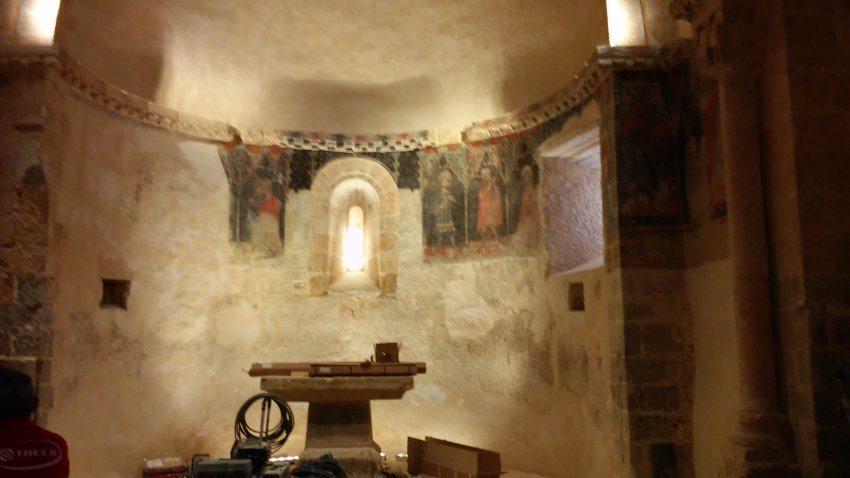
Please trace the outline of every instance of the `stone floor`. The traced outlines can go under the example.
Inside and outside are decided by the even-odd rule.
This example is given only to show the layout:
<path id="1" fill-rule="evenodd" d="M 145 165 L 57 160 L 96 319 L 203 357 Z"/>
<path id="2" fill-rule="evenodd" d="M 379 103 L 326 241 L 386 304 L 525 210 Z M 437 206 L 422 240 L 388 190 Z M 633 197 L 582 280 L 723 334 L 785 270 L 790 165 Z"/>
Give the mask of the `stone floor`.
<path id="1" fill-rule="evenodd" d="M 499 478 L 549 478 L 544 476 L 530 473 L 511 470 L 503 470 L 503 471 Z M 420 478 L 418 477 L 428 478 L 421 475 L 408 475 L 406 472 L 406 465 L 404 464 L 390 462 L 385 464 L 386 468 L 390 471 L 396 472 L 401 476 L 413 478 Z"/>
<path id="2" fill-rule="evenodd" d="M 527 473 L 507 470 L 503 470 L 503 472 L 500 476 L 500 478 L 548 478 L 541 475 Z M 410 477 L 413 478 L 417 478 L 423 475 L 421 475 Z"/>

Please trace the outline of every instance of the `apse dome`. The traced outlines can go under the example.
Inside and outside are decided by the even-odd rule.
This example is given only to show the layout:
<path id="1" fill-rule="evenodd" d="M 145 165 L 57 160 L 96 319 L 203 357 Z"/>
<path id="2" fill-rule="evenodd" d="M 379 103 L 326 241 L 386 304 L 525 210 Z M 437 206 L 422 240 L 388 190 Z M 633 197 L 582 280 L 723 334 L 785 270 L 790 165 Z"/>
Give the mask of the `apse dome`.
<path id="1" fill-rule="evenodd" d="M 540 101 L 569 84 L 595 46 L 607 42 L 605 3 L 601 0 L 539 0 L 531 3 L 508 0 L 411 0 L 397 3 L 374 0 L 321 1 L 305 0 L 234 2 L 230 0 L 90 0 L 63 2 L 57 26 L 57 41 L 63 49 L 95 74 L 121 88 L 172 109 L 250 129 L 278 129 L 356 134 L 389 133 L 425 130 L 460 130 L 473 122 L 496 117 Z"/>

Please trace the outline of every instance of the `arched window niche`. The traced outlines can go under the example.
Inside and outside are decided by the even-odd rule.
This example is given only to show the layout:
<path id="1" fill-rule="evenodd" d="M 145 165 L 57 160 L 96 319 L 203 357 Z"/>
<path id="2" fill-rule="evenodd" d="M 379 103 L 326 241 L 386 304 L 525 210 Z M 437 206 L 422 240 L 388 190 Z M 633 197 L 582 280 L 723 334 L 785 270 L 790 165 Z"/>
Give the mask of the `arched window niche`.
<path id="1" fill-rule="evenodd" d="M 371 159 L 355 157 L 335 160 L 328 163 L 318 171 L 311 187 L 312 198 L 311 219 L 311 251 L 308 267 L 310 275 L 310 295 L 325 295 L 328 291 L 377 290 L 384 296 L 390 296 L 395 293 L 397 285 L 397 244 L 399 216 L 399 198 L 397 186 L 389 171 L 381 164 Z M 362 211 L 362 238 L 363 268 L 359 271 L 346 268 L 346 238 L 351 239 L 349 232 L 352 216 L 356 217 Z"/>

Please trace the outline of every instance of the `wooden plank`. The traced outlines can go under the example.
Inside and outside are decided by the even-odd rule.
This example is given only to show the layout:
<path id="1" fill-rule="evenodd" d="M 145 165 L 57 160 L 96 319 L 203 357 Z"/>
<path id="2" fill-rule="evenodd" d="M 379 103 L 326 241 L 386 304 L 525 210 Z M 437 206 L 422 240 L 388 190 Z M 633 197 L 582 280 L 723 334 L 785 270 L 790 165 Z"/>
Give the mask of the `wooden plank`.
<path id="1" fill-rule="evenodd" d="M 253 377 L 280 376 L 305 375 L 314 376 L 372 376 L 395 375 L 415 375 L 419 373 L 425 373 L 427 369 L 425 362 L 408 362 L 386 363 L 358 362 L 285 363 L 275 362 L 257 363 L 252 364 L 248 374 Z"/>
<path id="2" fill-rule="evenodd" d="M 310 363 L 253 363 L 248 373 L 252 377 L 262 376 L 290 375 L 294 372 L 308 372 L 310 367 Z"/>

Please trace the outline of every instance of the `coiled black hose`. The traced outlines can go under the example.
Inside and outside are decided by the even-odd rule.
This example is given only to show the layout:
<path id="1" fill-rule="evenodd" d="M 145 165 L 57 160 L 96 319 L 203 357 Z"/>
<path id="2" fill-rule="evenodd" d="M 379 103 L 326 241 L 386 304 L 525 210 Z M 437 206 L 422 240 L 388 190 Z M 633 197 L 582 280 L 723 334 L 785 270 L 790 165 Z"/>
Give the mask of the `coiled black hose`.
<path id="1" fill-rule="evenodd" d="M 260 393 L 250 398 L 242 405 L 237 414 L 234 425 L 234 431 L 236 444 L 252 438 L 261 440 L 269 445 L 272 453 L 278 451 L 286 442 L 294 426 L 294 416 L 287 402 L 272 393 Z M 248 425 L 245 416 L 248 409 L 258 400 L 262 400 L 261 421 L 259 429 L 255 429 Z M 281 419 L 273 428 L 270 424 L 271 409 L 273 403 L 278 407 Z"/>

